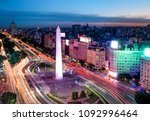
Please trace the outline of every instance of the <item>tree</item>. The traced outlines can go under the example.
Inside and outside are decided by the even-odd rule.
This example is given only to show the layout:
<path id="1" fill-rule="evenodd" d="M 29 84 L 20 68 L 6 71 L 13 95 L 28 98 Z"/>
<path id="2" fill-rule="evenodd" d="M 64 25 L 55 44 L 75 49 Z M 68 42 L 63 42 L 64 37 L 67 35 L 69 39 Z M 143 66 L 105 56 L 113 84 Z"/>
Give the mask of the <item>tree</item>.
<path id="1" fill-rule="evenodd" d="M 72 92 L 72 100 L 77 100 L 79 96 L 78 97 L 78 92 Z"/>
<path id="2" fill-rule="evenodd" d="M 84 90 L 83 89 L 80 93 L 80 96 L 78 97 L 82 98 L 86 98 L 86 95 Z"/>
<path id="3" fill-rule="evenodd" d="M 105 67 L 102 67 L 101 70 L 104 71 L 106 70 Z"/>
<path id="4" fill-rule="evenodd" d="M 79 60 L 79 61 L 81 65 L 82 66 L 83 66 L 85 62 L 83 60 Z"/>
<path id="5" fill-rule="evenodd" d="M 92 69 L 95 67 L 93 64 L 89 63 L 88 62 L 88 66 L 91 70 Z"/>
<path id="6" fill-rule="evenodd" d="M 150 104 L 150 93 L 142 92 L 136 92 L 135 96 L 135 100 L 137 104 Z"/>
<path id="7" fill-rule="evenodd" d="M 0 38 L 2 38 L 2 39 L 7 37 L 3 34 L 1 32 L 0 34 Z"/>
<path id="8" fill-rule="evenodd" d="M 6 58 L 7 60 L 6 56 L 4 56 L 0 55 L 0 63 L 2 63 Z"/>
<path id="9" fill-rule="evenodd" d="M 23 51 L 19 51 L 19 54 L 20 58 L 24 58 L 23 59 L 28 55 Z"/>
<path id="10" fill-rule="evenodd" d="M 6 53 L 9 53 L 10 54 L 14 52 L 14 49 L 13 49 L 15 45 L 13 41 L 12 43 L 9 39 L 5 39 L 3 42 L 3 45 L 6 51 Z"/>
<path id="11" fill-rule="evenodd" d="M 19 56 L 17 51 L 16 51 L 12 53 L 11 62 L 12 64 L 16 64 L 19 60 Z"/>
<path id="12" fill-rule="evenodd" d="M 119 73 L 118 78 L 123 81 L 131 79 L 131 76 L 129 74 L 123 73 L 125 74 L 120 74 Z"/>
<path id="13" fill-rule="evenodd" d="M 0 42 L 0 49 L 2 46 L 2 42 Z"/>
<path id="14" fill-rule="evenodd" d="M 15 104 L 16 102 L 16 94 L 11 92 L 4 92 L 1 97 L 1 100 L 3 104 Z"/>
<path id="15" fill-rule="evenodd" d="M 140 72 L 138 72 L 137 75 L 131 76 L 134 78 L 136 79 L 134 80 L 140 80 Z"/>

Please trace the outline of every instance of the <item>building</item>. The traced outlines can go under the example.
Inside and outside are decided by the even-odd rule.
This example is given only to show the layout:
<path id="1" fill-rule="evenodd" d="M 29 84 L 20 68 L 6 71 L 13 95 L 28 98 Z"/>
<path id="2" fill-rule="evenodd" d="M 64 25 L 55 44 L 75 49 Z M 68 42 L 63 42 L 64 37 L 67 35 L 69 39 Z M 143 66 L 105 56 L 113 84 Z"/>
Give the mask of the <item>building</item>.
<path id="1" fill-rule="evenodd" d="M 75 33 L 79 31 L 80 31 L 81 25 L 79 24 L 74 24 L 76 25 L 72 25 L 73 32 Z"/>
<path id="2" fill-rule="evenodd" d="M 63 39 L 61 41 L 62 53 L 64 56 L 65 54 L 66 41 L 67 40 Z"/>
<path id="3" fill-rule="evenodd" d="M 71 40 L 65 39 L 62 38 L 61 45 L 62 43 L 62 52 L 63 56 L 68 55 L 69 55 L 69 41 Z"/>
<path id="4" fill-rule="evenodd" d="M 34 41 L 39 44 L 43 43 L 42 42 L 42 33 L 41 33 L 37 31 L 34 33 Z"/>
<path id="5" fill-rule="evenodd" d="M 52 48 L 53 44 L 53 39 L 51 35 L 47 33 L 45 34 L 44 35 L 44 47 L 48 48 Z"/>
<path id="6" fill-rule="evenodd" d="M 99 69 L 102 69 L 100 68 L 105 67 L 105 49 L 103 48 L 98 48 L 100 47 L 96 48 L 90 48 L 92 47 L 88 48 L 87 53 L 87 63 L 93 64 L 93 65 Z"/>
<path id="7" fill-rule="evenodd" d="M 150 48 L 145 48 L 144 51 L 144 56 L 141 57 L 140 72 L 140 82 L 142 87 L 149 91 L 150 91 Z"/>
<path id="8" fill-rule="evenodd" d="M 14 21 L 14 17 L 13 20 L 10 26 L 10 30 L 12 35 L 14 35 L 16 32 L 16 26 Z"/>
<path id="9" fill-rule="evenodd" d="M 76 59 L 85 61 L 86 63 L 87 59 L 87 52 L 89 45 L 89 43 L 81 42 L 79 42 L 75 40 L 70 40 L 69 45 L 69 56 Z"/>
<path id="10" fill-rule="evenodd" d="M 137 75 L 140 70 L 140 59 L 143 54 L 143 52 L 136 43 L 135 45 L 134 43 L 133 47 L 128 47 L 126 44 L 125 48 L 119 49 L 114 49 L 110 48 L 109 59 L 109 64 L 110 74 L 111 76 L 119 74 L 124 74 L 124 73 L 132 75 Z"/>
<path id="11" fill-rule="evenodd" d="M 147 90 L 149 90 L 150 92 L 150 57 L 142 56 L 144 57 L 141 57 L 140 73 L 140 82 L 141 86 Z"/>

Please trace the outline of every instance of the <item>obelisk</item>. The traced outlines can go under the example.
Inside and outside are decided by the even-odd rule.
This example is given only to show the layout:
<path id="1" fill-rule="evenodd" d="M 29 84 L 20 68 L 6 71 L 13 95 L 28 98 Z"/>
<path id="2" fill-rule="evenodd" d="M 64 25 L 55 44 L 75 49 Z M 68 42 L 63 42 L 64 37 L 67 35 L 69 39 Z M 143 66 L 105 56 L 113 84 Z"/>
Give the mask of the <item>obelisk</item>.
<path id="1" fill-rule="evenodd" d="M 56 70 L 55 75 L 56 80 L 62 80 L 63 78 L 62 62 L 62 56 L 61 41 L 61 34 L 60 29 L 61 28 L 57 27 L 56 32 L 56 68 L 55 72 Z"/>

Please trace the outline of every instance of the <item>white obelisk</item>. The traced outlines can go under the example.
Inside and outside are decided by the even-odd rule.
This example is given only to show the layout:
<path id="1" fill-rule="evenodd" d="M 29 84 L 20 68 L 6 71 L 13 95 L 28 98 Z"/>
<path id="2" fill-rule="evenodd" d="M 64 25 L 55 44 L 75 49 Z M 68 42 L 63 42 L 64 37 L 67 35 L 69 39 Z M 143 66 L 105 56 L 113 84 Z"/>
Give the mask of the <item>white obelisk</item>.
<path id="1" fill-rule="evenodd" d="M 55 76 L 56 80 L 62 80 L 63 78 L 62 62 L 62 55 L 61 42 L 61 34 L 60 29 L 61 28 L 57 27 L 56 32 L 56 74 L 55 72 L 56 75 Z"/>

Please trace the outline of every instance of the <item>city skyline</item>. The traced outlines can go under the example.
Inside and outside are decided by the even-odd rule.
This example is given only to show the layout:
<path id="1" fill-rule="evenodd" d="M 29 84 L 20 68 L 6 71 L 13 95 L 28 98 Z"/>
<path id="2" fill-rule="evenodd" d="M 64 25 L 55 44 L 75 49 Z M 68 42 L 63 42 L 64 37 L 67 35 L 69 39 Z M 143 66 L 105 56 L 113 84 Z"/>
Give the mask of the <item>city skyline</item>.
<path id="1" fill-rule="evenodd" d="M 16 22 L 18 27 L 35 26 L 47 26 L 53 23 L 54 24 L 53 22 L 66 24 L 67 23 L 78 23 L 83 22 L 88 23 L 123 23 L 121 24 L 128 23 L 139 23 L 144 25 L 148 23 L 150 23 L 150 17 L 149 13 L 150 11 L 149 7 L 150 3 L 148 0 L 137 1 L 135 0 L 129 1 L 131 0 L 121 0 L 123 1 L 117 0 L 93 0 L 95 1 L 85 0 L 80 1 L 78 0 L 49 0 L 42 1 L 36 0 L 10 0 L 4 1 L 6 0 L 1 0 L 0 15 L 0 26 L 3 27 L 10 27 L 8 26 L 12 21 L 12 16 L 14 16 Z"/>

